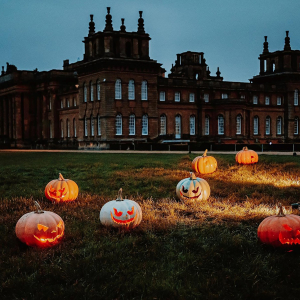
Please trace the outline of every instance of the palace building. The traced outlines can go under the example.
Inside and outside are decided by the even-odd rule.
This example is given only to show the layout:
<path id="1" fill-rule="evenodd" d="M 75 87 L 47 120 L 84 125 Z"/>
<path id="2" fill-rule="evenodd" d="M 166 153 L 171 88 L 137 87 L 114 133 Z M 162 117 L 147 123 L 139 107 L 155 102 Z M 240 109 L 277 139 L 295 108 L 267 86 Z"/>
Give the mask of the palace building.
<path id="1" fill-rule="evenodd" d="M 151 39 L 144 27 L 144 20 L 140 10 L 137 32 L 127 32 L 122 18 L 120 28 L 114 30 L 109 7 L 107 9 L 104 30 L 96 32 L 92 14 L 90 18 L 88 36 L 84 38 L 85 52 L 82 60 L 74 63 L 64 60 L 62 70 L 38 71 L 30 71 L 18 70 L 16 66 L 7 63 L 6 70 L 3 66 L 0 78 L 0 148 L 65 147 L 79 149 L 108 149 L 117 144 L 135 145 L 146 143 L 156 144 L 185 142 L 191 144 L 195 143 L 228 144 L 243 143 L 252 144 L 300 142 L 299 129 L 300 50 L 291 50 L 289 33 L 287 30 L 283 50 L 269 52 L 267 38 L 263 44 L 263 51 L 259 56 L 260 72 L 248 82 L 234 82 L 224 81 L 218 68 L 215 76 L 212 75 L 202 52 L 186 52 L 178 54 L 169 75 L 165 78 L 165 70 L 161 64 L 149 57 L 149 43 Z"/>

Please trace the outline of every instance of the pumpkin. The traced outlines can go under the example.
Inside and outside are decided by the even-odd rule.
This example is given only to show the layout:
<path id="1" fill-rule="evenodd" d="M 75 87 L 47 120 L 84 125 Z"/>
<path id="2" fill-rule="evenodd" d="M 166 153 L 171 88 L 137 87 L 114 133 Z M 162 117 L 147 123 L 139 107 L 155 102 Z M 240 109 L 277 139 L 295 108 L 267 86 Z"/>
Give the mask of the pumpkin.
<path id="1" fill-rule="evenodd" d="M 29 246 L 33 246 L 46 247 L 52 246 L 56 244 L 60 241 L 64 234 L 64 230 L 65 228 L 64 223 L 60 216 L 50 211 L 43 211 L 37 201 L 35 203 L 37 210 L 26 214 L 21 217 L 18 221 L 16 225 L 15 231 L 17 236 L 21 241 Z"/>
<path id="2" fill-rule="evenodd" d="M 179 198 L 183 200 L 205 200 L 209 198 L 210 194 L 210 187 L 206 180 L 196 177 L 194 173 L 192 171 L 189 178 L 185 178 L 180 181 L 177 185 L 176 189 L 176 193 Z"/>
<path id="3" fill-rule="evenodd" d="M 59 178 L 51 181 L 46 185 L 45 191 L 45 195 L 47 199 L 57 202 L 61 202 L 72 201 L 76 199 L 78 195 L 78 190 L 79 192 L 78 186 L 75 182 L 69 179 L 64 179 L 64 178 L 61 173 L 60 175 L 59 173 Z"/>
<path id="4" fill-rule="evenodd" d="M 271 245 L 275 247 L 280 247 L 289 246 L 293 245 L 300 244 L 300 216 L 292 214 L 286 215 L 283 212 L 281 204 L 279 206 L 279 211 L 278 215 L 270 216 L 263 220 L 259 225 L 257 233 L 259 240 L 263 243 Z"/>
<path id="5" fill-rule="evenodd" d="M 207 174 L 212 173 L 216 170 L 217 166 L 217 162 L 215 158 L 211 156 L 207 156 L 207 148 L 202 156 L 200 156 L 196 157 L 192 162 L 192 168 L 196 173 Z"/>
<path id="6" fill-rule="evenodd" d="M 249 149 L 247 147 L 243 147 L 243 149 L 237 153 L 235 159 L 237 163 L 242 164 L 253 164 L 258 162 L 258 155 L 255 151 L 251 150 L 247 150 Z"/>
<path id="7" fill-rule="evenodd" d="M 112 200 L 108 202 L 101 208 L 100 215 L 100 221 L 103 225 L 108 226 L 123 228 L 130 229 L 128 228 L 133 228 L 137 226 L 141 223 L 142 217 L 142 212 L 141 208 L 138 203 L 132 200 L 122 198 L 122 187 L 118 193 L 117 200 Z"/>

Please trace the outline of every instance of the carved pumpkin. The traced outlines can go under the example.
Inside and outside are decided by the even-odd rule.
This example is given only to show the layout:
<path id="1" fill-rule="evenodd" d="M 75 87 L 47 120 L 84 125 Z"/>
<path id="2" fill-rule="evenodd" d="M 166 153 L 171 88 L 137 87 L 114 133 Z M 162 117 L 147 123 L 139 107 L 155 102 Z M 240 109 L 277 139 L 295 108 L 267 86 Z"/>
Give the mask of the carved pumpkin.
<path id="1" fill-rule="evenodd" d="M 26 214 L 21 217 L 18 221 L 15 229 L 17 237 L 23 242 L 30 246 L 48 247 L 57 244 L 64 235 L 64 223 L 60 216 L 52 212 L 48 211 L 43 211 L 38 203 L 35 200 L 35 203 L 37 210 Z"/>
<path id="2" fill-rule="evenodd" d="M 142 212 L 141 208 L 138 203 L 132 200 L 122 198 L 122 189 L 120 189 L 118 193 L 117 199 L 107 202 L 102 208 L 100 212 L 100 220 L 103 225 L 116 227 L 123 228 L 133 228 L 139 225 L 142 219 Z"/>
<path id="3" fill-rule="evenodd" d="M 211 156 L 207 156 L 207 150 L 205 150 L 204 154 L 201 156 L 196 157 L 192 162 L 192 168 L 196 173 L 207 174 L 212 173 L 216 170 L 217 166 L 217 162 L 215 158 Z"/>
<path id="4" fill-rule="evenodd" d="M 64 178 L 61 173 L 60 175 L 59 173 L 59 178 L 51 181 L 46 185 L 45 191 L 45 195 L 47 199 L 57 202 L 61 202 L 72 201 L 76 199 L 78 195 L 78 185 L 73 181 L 69 179 L 64 179 Z"/>
<path id="5" fill-rule="evenodd" d="M 258 162 L 258 155 L 255 151 L 251 150 L 247 150 L 249 149 L 247 147 L 243 147 L 243 149 L 237 153 L 235 159 L 237 163 L 242 164 L 253 164 Z"/>
<path id="6" fill-rule="evenodd" d="M 281 204 L 279 206 L 279 211 L 278 215 L 268 217 L 261 222 L 259 226 L 257 231 L 258 237 L 262 243 L 268 244 L 277 247 L 291 246 L 292 245 L 300 244 L 300 217 L 292 214 L 286 215 L 283 212 Z"/>
<path id="7" fill-rule="evenodd" d="M 210 194 L 210 187 L 206 180 L 196 177 L 194 173 L 192 171 L 189 178 L 182 179 L 177 185 L 176 189 L 176 193 L 179 198 L 183 200 L 205 200 L 209 198 Z"/>

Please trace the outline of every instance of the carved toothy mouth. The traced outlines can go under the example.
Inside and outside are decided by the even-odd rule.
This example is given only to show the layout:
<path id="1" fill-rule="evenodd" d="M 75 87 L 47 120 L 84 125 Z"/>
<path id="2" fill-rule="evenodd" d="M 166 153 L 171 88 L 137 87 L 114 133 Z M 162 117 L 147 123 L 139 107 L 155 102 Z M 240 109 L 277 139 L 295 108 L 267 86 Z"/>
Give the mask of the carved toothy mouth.
<path id="1" fill-rule="evenodd" d="M 184 195 L 183 195 L 182 191 L 180 191 L 180 195 L 185 198 L 188 199 L 195 199 L 199 197 L 200 197 L 201 193 L 201 192 L 197 195 L 192 197 L 188 197 Z"/>
<path id="2" fill-rule="evenodd" d="M 283 244 L 293 245 L 294 244 L 300 244 L 300 239 L 298 238 L 285 238 L 283 237 L 281 231 L 279 234 L 279 241 Z"/>
<path id="3" fill-rule="evenodd" d="M 136 219 L 137 215 L 137 214 L 132 218 L 126 220 L 122 220 L 116 219 L 113 215 L 111 211 L 111 217 L 112 219 L 115 223 L 120 224 L 126 225 L 131 223 Z"/>
<path id="4" fill-rule="evenodd" d="M 64 232 L 62 232 L 62 233 L 53 238 L 38 238 L 38 237 L 34 235 L 35 238 L 39 241 L 43 243 L 50 242 L 48 243 L 52 243 L 54 242 L 58 239 L 63 236 Z"/>

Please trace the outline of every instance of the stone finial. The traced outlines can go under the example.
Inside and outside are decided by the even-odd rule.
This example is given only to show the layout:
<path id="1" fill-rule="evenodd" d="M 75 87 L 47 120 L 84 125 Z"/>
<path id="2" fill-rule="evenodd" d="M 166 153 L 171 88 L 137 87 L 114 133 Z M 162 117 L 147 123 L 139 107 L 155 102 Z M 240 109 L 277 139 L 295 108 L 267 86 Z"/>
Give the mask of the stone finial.
<path id="1" fill-rule="evenodd" d="M 110 14 L 110 7 L 107 7 L 106 23 L 104 31 L 113 31 L 112 20 L 112 16 Z"/>
<path id="2" fill-rule="evenodd" d="M 287 51 L 291 50 L 290 41 L 289 35 L 289 31 L 286 31 L 286 35 L 285 40 L 284 50 Z"/>
<path id="3" fill-rule="evenodd" d="M 263 45 L 263 54 L 269 53 L 268 44 L 267 40 L 267 36 L 264 36 L 265 41 Z"/>
<path id="4" fill-rule="evenodd" d="M 216 74 L 218 78 L 219 77 L 220 77 L 221 72 L 220 71 L 218 66 Z"/>
<path id="5" fill-rule="evenodd" d="M 138 20 L 138 33 L 145 33 L 144 26 L 144 19 L 142 17 L 142 13 L 144 12 L 140 11 L 139 12 L 140 18 Z"/>
<path id="6" fill-rule="evenodd" d="M 120 26 L 120 30 L 121 32 L 125 32 L 126 30 L 126 26 L 124 24 L 125 19 L 123 18 L 121 18 L 121 21 L 122 25 Z"/>
<path id="7" fill-rule="evenodd" d="M 89 30 L 89 35 L 91 35 L 95 33 L 95 23 L 93 21 L 93 14 L 90 15 Z"/>

